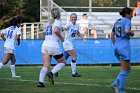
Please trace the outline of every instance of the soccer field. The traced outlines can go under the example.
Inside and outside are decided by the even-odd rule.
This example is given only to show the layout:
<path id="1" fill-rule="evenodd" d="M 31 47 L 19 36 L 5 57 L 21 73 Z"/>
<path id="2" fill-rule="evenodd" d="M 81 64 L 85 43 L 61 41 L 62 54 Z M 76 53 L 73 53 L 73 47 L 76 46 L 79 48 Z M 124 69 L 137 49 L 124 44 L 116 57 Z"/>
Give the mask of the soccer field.
<path id="1" fill-rule="evenodd" d="M 17 75 L 23 76 L 20 78 L 12 79 L 11 76 L 10 68 L 9 67 L 5 67 L 1 70 L 0 71 L 0 93 L 113 93 L 112 88 L 111 90 L 110 85 L 114 80 L 119 72 L 119 67 L 100 66 L 77 66 L 77 69 L 80 74 L 82 74 L 82 77 L 77 77 L 75 78 L 71 76 L 71 70 L 70 66 L 66 66 L 60 73 L 59 71 L 59 76 L 54 78 L 55 80 L 55 85 L 51 85 L 46 78 L 45 88 L 38 88 L 37 86 L 39 73 L 41 68 L 41 66 L 17 66 Z M 134 66 L 133 65 L 132 70 L 127 79 L 126 93 L 140 93 L 140 67 L 138 66 Z"/>

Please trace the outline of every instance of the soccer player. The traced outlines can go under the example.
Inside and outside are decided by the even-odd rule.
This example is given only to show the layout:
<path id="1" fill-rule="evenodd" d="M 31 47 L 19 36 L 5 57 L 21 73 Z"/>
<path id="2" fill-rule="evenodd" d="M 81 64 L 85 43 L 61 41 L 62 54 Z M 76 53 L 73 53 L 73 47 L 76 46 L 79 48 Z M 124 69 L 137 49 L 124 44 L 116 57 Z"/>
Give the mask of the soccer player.
<path id="1" fill-rule="evenodd" d="M 9 62 L 7 61 L 11 61 L 11 65 L 10 66 L 13 79 L 15 77 L 19 77 L 21 76 L 17 76 L 16 73 L 15 67 L 16 59 L 14 53 L 16 46 L 16 45 L 20 45 L 20 39 L 21 31 L 19 27 L 20 27 L 21 21 L 19 18 L 13 18 L 10 22 L 10 27 L 6 28 L 7 29 L 2 30 L 1 35 L 1 37 L 4 41 L 4 48 L 5 56 L 2 62 L 1 64 L 0 62 L 0 70 L 3 66 L 4 65 L 5 65 Z"/>
<path id="2" fill-rule="evenodd" d="M 133 9 L 125 7 L 127 8 L 123 8 L 121 12 L 120 11 L 120 15 L 123 17 L 119 19 L 115 22 L 111 35 L 111 38 L 112 42 L 114 45 L 114 53 L 118 60 L 120 61 L 121 65 L 121 70 L 116 79 L 112 84 L 111 86 L 115 93 L 125 93 L 125 88 L 126 80 L 127 76 L 131 70 L 130 63 L 130 43 L 129 41 L 131 36 L 135 35 L 134 34 L 131 30 L 131 22 L 132 14 L 132 10 Z M 120 90 L 118 90 L 118 86 L 120 86 Z"/>
<path id="3" fill-rule="evenodd" d="M 55 8 L 51 10 L 51 15 L 53 19 L 48 22 L 46 28 L 46 32 L 45 39 L 42 45 L 42 49 L 41 52 L 42 50 L 43 62 L 43 67 L 40 72 L 39 79 L 39 83 L 38 87 L 44 87 L 46 86 L 44 84 L 46 73 L 49 79 L 50 83 L 54 85 L 53 74 L 56 74 L 58 72 L 65 66 L 66 62 L 65 57 L 64 57 L 60 47 L 59 40 L 64 41 L 63 37 L 61 36 L 62 24 L 60 20 L 60 13 L 59 9 Z M 58 61 L 58 64 L 55 66 L 54 67 L 51 71 L 51 72 L 48 73 L 48 70 L 51 64 L 51 60 L 52 56 Z"/>
<path id="4" fill-rule="evenodd" d="M 77 19 L 77 15 L 74 13 L 73 12 L 70 16 L 70 22 L 67 23 L 64 28 L 65 30 L 65 38 L 63 44 L 64 50 L 65 50 L 64 54 L 66 59 L 68 59 L 69 56 L 73 57 L 72 58 L 71 64 L 72 72 L 72 77 L 80 77 L 81 75 L 76 72 L 76 62 L 77 56 L 74 46 L 74 39 L 75 39 L 77 35 L 85 41 L 85 38 L 83 38 L 79 31 L 79 27 L 77 23 L 76 24 Z"/>

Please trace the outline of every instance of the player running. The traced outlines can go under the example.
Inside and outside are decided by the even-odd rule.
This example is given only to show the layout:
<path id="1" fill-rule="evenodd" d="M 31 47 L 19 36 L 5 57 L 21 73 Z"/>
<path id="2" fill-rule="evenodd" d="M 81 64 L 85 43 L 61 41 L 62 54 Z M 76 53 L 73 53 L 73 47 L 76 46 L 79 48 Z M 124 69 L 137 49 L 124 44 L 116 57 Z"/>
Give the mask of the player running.
<path id="1" fill-rule="evenodd" d="M 63 43 L 64 51 L 65 49 L 64 54 L 66 59 L 68 59 L 69 56 L 73 57 L 72 58 L 71 64 L 72 72 L 72 77 L 80 77 L 81 75 L 76 72 L 76 62 L 77 56 L 74 45 L 74 39 L 76 39 L 77 35 L 85 41 L 85 40 L 84 36 L 83 38 L 79 31 L 79 27 L 77 23 L 76 24 L 77 19 L 77 15 L 74 13 L 73 12 L 70 16 L 70 22 L 67 23 L 64 28 L 65 32 L 65 38 Z"/>
<path id="2" fill-rule="evenodd" d="M 127 76 L 131 70 L 130 63 L 130 43 L 129 41 L 131 36 L 135 35 L 134 34 L 131 30 L 131 22 L 132 14 L 132 10 L 133 9 L 125 7 L 127 8 L 123 8 L 121 12 L 120 11 L 120 15 L 123 17 L 119 19 L 115 22 L 111 35 L 111 38 L 112 42 L 114 45 L 114 53 L 118 60 L 120 61 L 121 65 L 121 70 L 116 79 L 112 84 L 111 86 L 115 93 L 125 93 L 125 88 L 126 80 Z M 120 90 L 118 90 L 118 86 L 120 86 Z"/>
<path id="3" fill-rule="evenodd" d="M 0 69 L 4 66 L 2 65 L 6 65 L 10 59 L 11 62 L 11 65 L 10 66 L 13 79 L 15 77 L 19 77 L 21 76 L 17 76 L 16 73 L 15 67 L 16 59 L 14 53 L 16 46 L 16 45 L 20 45 L 20 41 L 21 29 L 19 28 L 21 23 L 21 20 L 18 18 L 13 18 L 10 23 L 10 27 L 6 28 L 7 29 L 2 30 L 1 35 L 1 37 L 4 41 L 4 48 L 5 56 L 3 61 L 2 62 L 1 64 L 0 62 Z"/>
<path id="4" fill-rule="evenodd" d="M 64 57 L 60 47 L 59 41 L 60 39 L 63 43 L 64 40 L 61 35 L 61 32 L 62 24 L 60 20 L 60 13 L 59 9 L 55 8 L 51 10 L 51 15 L 53 19 L 54 20 L 49 21 L 47 24 L 46 28 L 46 32 L 45 39 L 42 45 L 42 48 L 41 52 L 42 50 L 43 62 L 43 67 L 40 72 L 39 79 L 39 83 L 38 87 L 45 87 L 44 83 L 46 74 L 47 74 L 48 77 L 50 82 L 54 85 L 53 74 L 56 74 L 58 72 L 65 66 L 66 62 L 65 57 Z M 51 60 L 52 56 L 58 61 L 58 64 L 53 68 L 51 72 L 48 73 L 48 70 L 51 64 Z"/>

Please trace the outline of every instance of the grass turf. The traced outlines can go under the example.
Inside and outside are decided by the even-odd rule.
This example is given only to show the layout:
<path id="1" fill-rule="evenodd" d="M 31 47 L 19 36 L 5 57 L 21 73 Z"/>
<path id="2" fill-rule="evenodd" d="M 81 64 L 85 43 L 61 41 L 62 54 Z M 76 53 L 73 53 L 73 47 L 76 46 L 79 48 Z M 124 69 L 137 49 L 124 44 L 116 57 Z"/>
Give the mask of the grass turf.
<path id="1" fill-rule="evenodd" d="M 116 77 L 119 72 L 119 67 L 100 66 L 77 66 L 77 72 L 83 76 L 81 77 L 77 77 L 75 78 L 71 76 L 71 70 L 70 66 L 66 66 L 60 73 L 59 71 L 59 76 L 54 78 L 55 80 L 55 85 L 51 85 L 48 81 L 48 80 L 46 77 L 45 84 L 46 88 L 38 88 L 37 86 L 38 82 L 38 78 L 41 67 L 42 66 L 18 66 L 16 67 L 17 71 L 17 75 L 20 75 L 21 77 L 22 78 L 12 79 L 11 76 L 10 67 L 5 67 L 0 70 L 0 93 L 113 93 L 112 89 L 110 88 L 110 84 L 114 81 Z M 140 93 L 140 78 L 139 80 L 140 75 L 139 70 L 140 72 L 140 67 L 138 66 L 134 66 L 133 65 L 132 70 L 127 79 L 126 93 Z"/>

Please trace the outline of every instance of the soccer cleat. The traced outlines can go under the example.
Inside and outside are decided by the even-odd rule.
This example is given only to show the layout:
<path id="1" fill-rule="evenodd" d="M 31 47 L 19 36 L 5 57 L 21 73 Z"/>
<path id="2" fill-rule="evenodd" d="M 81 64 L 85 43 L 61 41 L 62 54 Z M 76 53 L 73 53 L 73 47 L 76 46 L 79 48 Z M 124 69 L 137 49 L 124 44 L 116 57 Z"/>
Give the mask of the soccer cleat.
<path id="1" fill-rule="evenodd" d="M 113 83 L 112 85 L 111 83 L 111 88 L 113 89 L 114 93 L 119 93 L 118 87 Z"/>
<path id="2" fill-rule="evenodd" d="M 12 78 L 20 78 L 22 76 L 19 76 L 15 75 L 17 76 L 12 76 Z"/>
<path id="3" fill-rule="evenodd" d="M 51 72 L 50 71 L 47 75 L 49 79 L 49 81 L 53 86 L 54 84 L 53 73 Z"/>
<path id="4" fill-rule="evenodd" d="M 81 75 L 77 73 L 73 74 L 72 73 L 72 77 L 81 77 Z"/>
<path id="5" fill-rule="evenodd" d="M 58 77 L 58 71 L 55 75 L 55 77 Z"/>
<path id="6" fill-rule="evenodd" d="M 37 86 L 38 87 L 45 87 L 44 83 L 40 82 L 39 83 Z"/>

